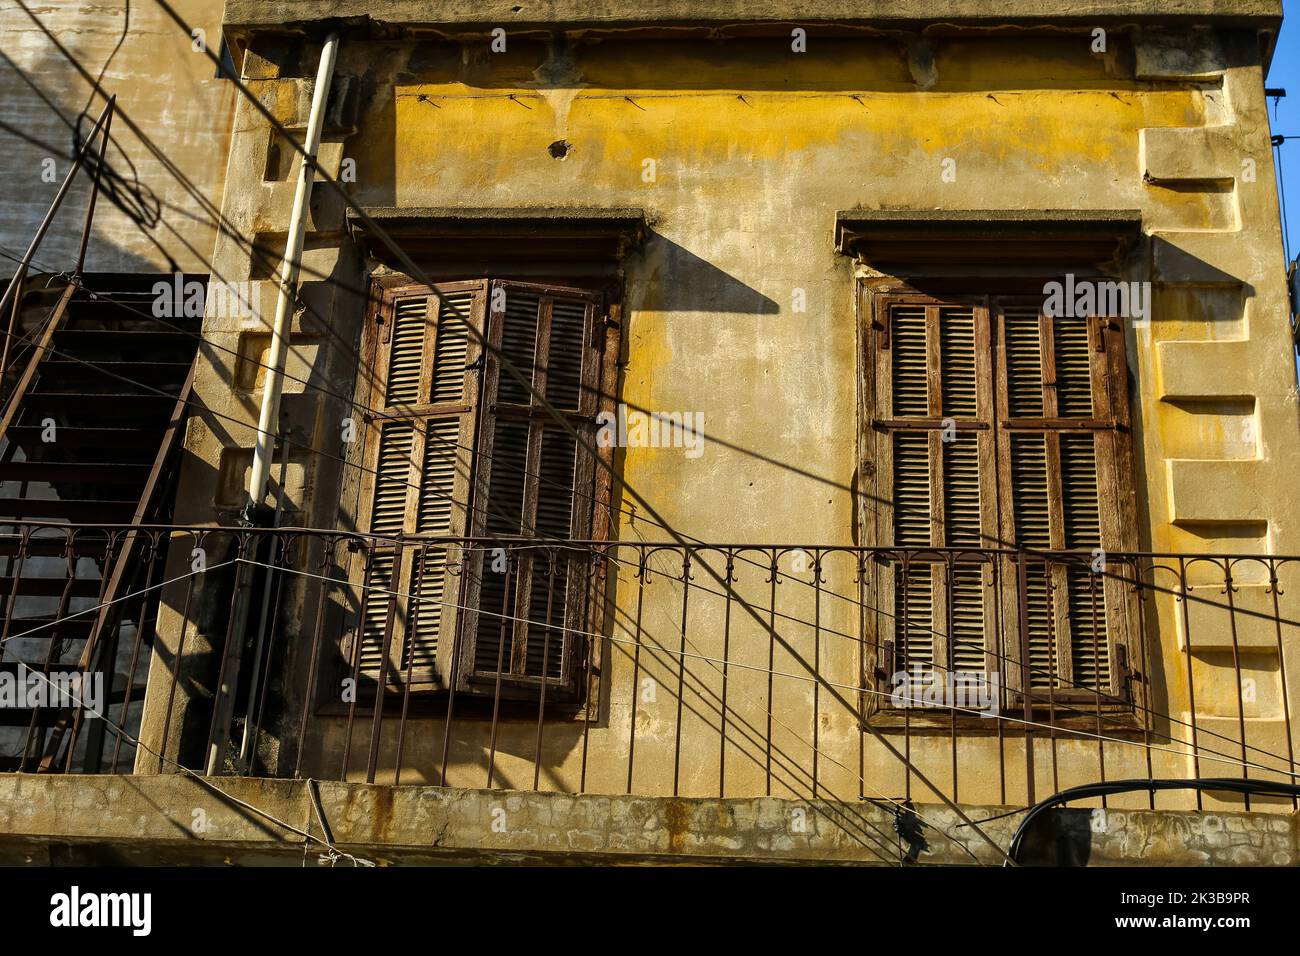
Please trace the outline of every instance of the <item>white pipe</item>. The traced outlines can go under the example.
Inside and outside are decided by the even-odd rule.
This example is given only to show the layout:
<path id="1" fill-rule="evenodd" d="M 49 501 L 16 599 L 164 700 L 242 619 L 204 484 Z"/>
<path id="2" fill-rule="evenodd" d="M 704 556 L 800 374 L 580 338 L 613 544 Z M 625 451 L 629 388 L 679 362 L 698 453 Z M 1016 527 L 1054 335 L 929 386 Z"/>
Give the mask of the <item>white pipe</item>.
<path id="1" fill-rule="evenodd" d="M 304 157 L 300 157 L 298 178 L 287 237 L 267 365 L 268 371 L 263 393 L 249 486 L 249 514 L 262 503 L 266 490 L 278 416 L 291 318 L 295 302 L 314 172 Z M 217 774 L 228 740 L 240 665 L 240 656 L 248 615 L 248 596 L 251 584 L 250 565 L 240 565 L 235 625 L 223 659 L 224 678 L 215 696 L 213 722 L 210 730 L 205 771 L 208 776 Z M 335 64 L 339 37 L 333 32 L 325 40 L 321 53 L 303 150 L 314 160 L 319 147 L 325 112 Z"/>
<path id="2" fill-rule="evenodd" d="M 263 394 L 248 490 L 250 506 L 254 509 L 263 502 L 269 475 L 280 402 L 291 319 L 295 303 L 306 229 L 307 217 L 314 179 L 313 170 L 304 157 L 299 157 L 299 172 L 289 226 L 267 362 L 268 369 Z M 325 41 L 321 53 L 303 149 L 314 161 L 318 150 L 336 58 L 339 36 L 332 32 Z"/>

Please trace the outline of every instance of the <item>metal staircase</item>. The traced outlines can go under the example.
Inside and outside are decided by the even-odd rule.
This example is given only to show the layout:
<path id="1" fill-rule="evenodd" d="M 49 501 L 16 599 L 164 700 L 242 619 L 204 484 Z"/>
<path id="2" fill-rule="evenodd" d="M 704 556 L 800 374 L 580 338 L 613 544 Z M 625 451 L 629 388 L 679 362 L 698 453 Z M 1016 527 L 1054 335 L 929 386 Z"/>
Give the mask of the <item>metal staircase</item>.
<path id="1" fill-rule="evenodd" d="M 26 364 L 11 389 L 0 417 L 0 572 L 0 604 L 4 609 L 0 661 L 17 661 L 46 673 L 60 666 L 126 676 L 107 695 L 109 713 L 118 723 L 129 723 L 128 705 L 141 700 L 143 689 L 119 657 L 147 663 L 146 635 L 152 635 L 158 595 L 140 590 L 159 580 L 166 541 L 139 530 L 142 524 L 165 524 L 171 520 L 173 479 L 187 414 L 200 319 L 154 319 L 151 312 L 153 276 L 114 280 L 111 293 L 90 293 L 75 283 L 60 294 L 38 334 L 22 337 L 30 349 L 14 351 Z M 0 710 L 0 727 L 9 727 L 11 769 L 56 770 L 71 766 L 78 727 L 64 710 Z M 78 757 L 85 768 L 94 770 L 103 758 L 103 721 L 93 721 Z M 58 753 L 70 723 L 73 731 L 66 755 Z M 16 757 L 13 736 L 23 727 L 26 731 Z M 120 742 L 112 741 L 113 761 L 120 756 Z"/>

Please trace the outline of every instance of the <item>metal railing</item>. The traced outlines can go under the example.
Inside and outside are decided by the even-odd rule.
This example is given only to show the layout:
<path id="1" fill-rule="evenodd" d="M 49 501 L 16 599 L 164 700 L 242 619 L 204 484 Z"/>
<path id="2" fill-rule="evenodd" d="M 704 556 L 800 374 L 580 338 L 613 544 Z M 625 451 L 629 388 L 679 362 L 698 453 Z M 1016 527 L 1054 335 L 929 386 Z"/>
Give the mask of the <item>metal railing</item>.
<path id="1" fill-rule="evenodd" d="M 6 771 L 201 772 L 211 740 L 227 740 L 219 772 L 260 776 L 655 795 L 919 799 L 1025 805 L 1068 786 L 1105 780 L 1231 777 L 1296 780 L 1292 668 L 1300 610 L 1291 606 L 1300 558 L 1275 556 L 1024 552 L 1006 549 L 910 550 L 820 546 L 374 537 L 301 529 L 72 527 L 21 523 L 0 532 L 0 741 Z M 85 699 L 5 696 L 6 687 L 45 685 L 81 671 Z M 130 554 L 134 582 L 103 607 L 104 573 L 125 550 Z M 229 727 L 216 727 L 217 699 L 228 659 L 240 661 Z M 245 633 L 235 634 L 235 584 L 241 565 L 255 570 Z"/>

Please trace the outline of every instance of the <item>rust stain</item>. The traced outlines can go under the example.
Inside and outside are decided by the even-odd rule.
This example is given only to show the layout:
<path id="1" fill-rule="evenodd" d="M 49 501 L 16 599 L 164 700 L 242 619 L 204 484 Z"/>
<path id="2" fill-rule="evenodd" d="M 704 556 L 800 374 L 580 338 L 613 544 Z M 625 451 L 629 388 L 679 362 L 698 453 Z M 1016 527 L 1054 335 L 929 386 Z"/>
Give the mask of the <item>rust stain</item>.
<path id="1" fill-rule="evenodd" d="M 690 813 L 684 802 L 676 799 L 670 799 L 665 802 L 664 809 L 664 818 L 669 834 L 669 848 L 674 852 L 679 852 L 685 848 L 686 836 L 689 829 L 689 821 Z"/>

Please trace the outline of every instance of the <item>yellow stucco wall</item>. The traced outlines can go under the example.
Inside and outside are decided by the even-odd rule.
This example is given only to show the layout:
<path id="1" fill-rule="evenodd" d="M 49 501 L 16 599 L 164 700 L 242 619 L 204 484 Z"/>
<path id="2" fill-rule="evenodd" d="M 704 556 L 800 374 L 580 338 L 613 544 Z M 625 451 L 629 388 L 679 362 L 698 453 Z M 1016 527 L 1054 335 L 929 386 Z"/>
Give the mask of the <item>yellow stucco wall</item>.
<path id="1" fill-rule="evenodd" d="M 344 43 L 338 71 L 365 79 L 368 98 L 357 130 L 326 136 L 326 164 L 356 160 L 355 196 L 363 205 L 417 207 L 644 207 L 656 236 L 626 260 L 624 401 L 648 409 L 704 411 L 709 444 L 697 460 L 676 449 L 628 449 L 621 473 L 678 531 L 710 542 L 854 543 L 853 477 L 858 455 L 856 265 L 833 249 L 834 212 L 844 209 L 1141 209 L 1147 241 L 1132 276 L 1155 283 L 1154 322 L 1128 332 L 1143 549 L 1298 553 L 1296 488 L 1287 468 L 1297 452 L 1296 377 L 1287 324 L 1278 221 L 1258 48 L 1249 36 L 1202 34 L 1188 57 L 1169 59 L 1158 37 L 1112 35 L 1109 53 L 1093 54 L 1086 33 L 997 33 L 932 36 L 925 45 L 889 37 L 813 38 L 808 54 L 791 53 L 788 39 L 647 41 L 612 37 L 559 51 L 515 40 L 502 55 L 475 41 L 465 45 Z M 725 752 L 727 794 L 763 793 L 771 749 L 774 794 L 809 793 L 815 734 L 821 796 L 901 795 L 908 786 L 898 761 L 858 730 L 855 717 L 803 678 L 786 651 L 775 651 L 773 696 L 768 707 L 768 638 L 756 620 L 732 616 L 726 735 L 720 717 L 723 601 L 692 591 L 685 676 L 677 668 L 682 591 L 659 577 L 643 592 L 646 641 L 636 674 L 655 680 L 655 700 L 636 705 L 634 791 L 685 795 L 719 792 L 719 753 Z M 604 705 L 585 740 L 581 721 L 547 722 L 541 787 L 619 792 L 627 786 L 634 682 L 626 619 L 635 613 L 639 586 L 625 567 L 615 588 L 616 624 L 605 658 Z M 860 634 L 851 561 L 829 560 L 821 597 L 806 574 L 781 590 L 782 635 L 844 692 L 857 686 Z M 963 801 L 1020 800 L 1025 772 L 1022 737 L 936 735 L 909 743 L 917 767 L 947 787 L 955 746 Z M 263 184 L 267 128 L 241 105 L 228 173 L 226 213 L 250 231 L 284 230 L 289 184 Z M 1276 641 L 1244 634 L 1243 670 L 1262 687 L 1249 714 L 1249 744 L 1286 753 Z M 1200 724 L 1230 738 L 1238 732 L 1231 648 L 1222 628 L 1195 656 Z M 1181 720 L 1190 717 L 1173 597 L 1160 594 L 1149 619 L 1161 651 L 1152 676 L 1164 696 L 1153 702 Z M 1099 777 L 1096 740 L 1036 741 L 1037 793 L 1086 781 Z M 531 788 L 536 725 L 524 720 L 503 723 L 497 741 L 495 784 Z M 300 124 L 309 81 L 279 75 L 273 57 L 250 54 L 244 68 L 265 102 Z M 362 282 L 331 205 L 317 205 L 311 267 Z M 448 784 L 482 786 L 490 725 L 457 721 Z M 407 729 L 403 782 L 437 782 L 442 724 L 418 719 Z M 309 515 L 356 509 L 357 483 L 319 462 L 302 490 Z M 196 422 L 188 439 L 197 460 L 214 463 L 221 447 L 251 446 L 251 428 Z M 254 418 L 256 394 L 231 396 L 228 369 L 210 368 L 198 387 L 212 407 Z M 335 454 L 338 406 L 305 400 L 297 410 L 304 432 Z M 189 520 L 212 519 L 211 466 L 191 467 L 182 504 Z M 1143 749 L 1112 741 L 1103 751 L 1108 778 L 1147 775 Z M 315 772 L 337 775 L 341 727 L 308 742 Z M 1158 741 L 1154 773 L 1192 773 L 1178 739 Z M 741 566 L 735 588 L 759 609 L 768 607 L 764 570 Z M 666 539 L 624 499 L 620 539 Z M 345 349 L 320 349 L 318 370 L 347 382 L 356 362 Z M 247 277 L 247 255 L 230 243 L 218 243 L 217 260 L 228 279 Z M 379 780 L 391 773 L 396 720 L 386 722 Z M 358 308 L 332 312 L 342 338 L 356 334 Z M 208 336 L 237 345 L 241 329 L 210 320 Z M 1241 601 L 1269 600 L 1259 580 L 1243 583 Z M 1202 775 L 1237 775 L 1240 766 L 1203 764 Z M 317 302 L 339 310 L 340 294 L 316 287 Z M 365 752 L 369 722 L 358 726 L 352 752 Z M 557 139 L 572 145 L 562 161 L 547 152 Z M 956 181 L 942 179 L 945 159 L 956 160 Z M 807 312 L 793 312 L 795 289 L 806 294 Z M 310 47 L 294 73 L 313 73 Z M 678 680 L 687 688 L 678 722 Z M 933 799 L 913 780 L 915 798 Z"/>

